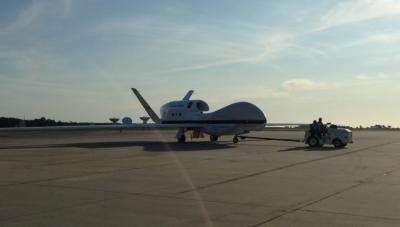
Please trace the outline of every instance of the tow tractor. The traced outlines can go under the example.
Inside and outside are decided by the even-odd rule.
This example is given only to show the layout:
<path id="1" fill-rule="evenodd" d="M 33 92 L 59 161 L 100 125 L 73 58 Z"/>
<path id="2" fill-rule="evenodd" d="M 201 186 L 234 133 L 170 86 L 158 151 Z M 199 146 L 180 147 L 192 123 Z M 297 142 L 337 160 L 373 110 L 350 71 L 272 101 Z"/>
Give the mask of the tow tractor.
<path id="1" fill-rule="evenodd" d="M 303 142 L 311 147 L 321 147 L 324 145 L 332 145 L 336 148 L 342 148 L 346 147 L 348 143 L 353 143 L 352 136 L 352 131 L 348 129 L 344 128 L 338 128 L 335 124 L 328 123 L 325 126 L 324 134 L 323 132 L 322 135 L 316 135 L 311 133 L 310 130 L 305 131 L 304 139 L 302 140 L 291 139 L 273 138 L 246 136 L 239 135 L 234 138 L 233 142 L 237 143 L 239 138 L 243 140 L 248 138 L 251 139 L 269 140 L 280 141 L 299 142 Z"/>
<path id="2" fill-rule="evenodd" d="M 353 143 L 352 136 L 352 131 L 348 129 L 344 128 L 339 128 L 335 125 L 328 123 L 325 127 L 325 132 L 320 136 L 314 135 L 313 136 L 309 129 L 305 132 L 304 141 L 307 144 L 311 147 L 320 147 L 320 146 L 332 144 L 335 148 L 341 148 L 345 147 L 349 143 Z"/>

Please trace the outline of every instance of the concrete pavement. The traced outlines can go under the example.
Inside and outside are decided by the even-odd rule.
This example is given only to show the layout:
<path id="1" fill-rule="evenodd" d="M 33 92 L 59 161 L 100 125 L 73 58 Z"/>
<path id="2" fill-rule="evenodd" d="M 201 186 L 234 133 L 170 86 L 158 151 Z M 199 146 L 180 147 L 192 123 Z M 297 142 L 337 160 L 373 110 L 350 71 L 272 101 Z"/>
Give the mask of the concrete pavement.
<path id="1" fill-rule="evenodd" d="M 101 131 L 51 132 L 0 134 L 0 226 L 396 226 L 400 225 L 400 131 L 355 131 L 353 136 L 355 143 L 338 150 L 329 147 L 310 149 L 301 143 L 274 141 L 260 141 L 246 140 L 233 145 L 230 137 L 223 137 L 219 143 L 209 143 L 206 139 L 180 144 L 175 143 L 173 131 Z M 303 133 L 294 131 L 266 131 L 255 134 L 259 136 L 300 139 Z"/>

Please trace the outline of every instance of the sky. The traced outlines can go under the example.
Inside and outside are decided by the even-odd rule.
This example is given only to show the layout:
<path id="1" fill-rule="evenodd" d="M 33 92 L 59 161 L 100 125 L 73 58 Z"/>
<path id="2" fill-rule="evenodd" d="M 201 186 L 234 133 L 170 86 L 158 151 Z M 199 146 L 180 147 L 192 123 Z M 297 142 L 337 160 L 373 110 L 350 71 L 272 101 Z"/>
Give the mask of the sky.
<path id="1" fill-rule="evenodd" d="M 137 88 L 157 112 L 160 106 L 169 101 L 181 99 L 189 89 L 196 90 L 192 98 L 206 100 L 212 111 L 237 101 L 248 101 L 261 108 L 270 123 L 295 122 L 309 122 L 321 116 L 327 121 L 350 126 L 382 124 L 400 126 L 400 106 L 398 100 L 400 94 L 400 1 L 396 0 L 325 0 L 241 1 L 227 0 L 181 1 L 149 0 L 140 1 L 126 0 L 62 0 L 12 1 L 0 1 L 0 116 L 34 118 L 43 116 L 57 120 L 72 121 L 106 122 L 109 117 L 131 117 L 134 121 L 146 114 L 130 90 L 131 86 Z"/>

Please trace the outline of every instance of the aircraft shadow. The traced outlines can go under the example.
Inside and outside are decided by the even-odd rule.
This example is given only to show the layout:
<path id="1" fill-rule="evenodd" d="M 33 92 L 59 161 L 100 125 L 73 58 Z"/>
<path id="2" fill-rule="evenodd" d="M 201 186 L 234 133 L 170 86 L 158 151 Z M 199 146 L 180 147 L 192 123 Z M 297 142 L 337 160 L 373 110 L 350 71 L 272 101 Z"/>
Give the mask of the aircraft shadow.
<path id="1" fill-rule="evenodd" d="M 336 151 L 341 150 L 346 148 L 325 147 L 317 147 L 313 148 L 311 147 L 305 146 L 303 147 L 293 147 L 285 149 L 280 150 L 277 152 L 283 152 L 300 151 Z"/>
<path id="2" fill-rule="evenodd" d="M 143 147 L 144 151 L 153 152 L 183 151 L 189 151 L 212 150 L 218 150 L 232 148 L 232 146 L 228 144 L 213 143 L 207 142 L 188 142 L 186 143 L 168 142 L 138 141 L 111 141 L 109 142 L 98 142 L 76 143 L 60 144 L 38 145 L 7 146 L 1 147 L 0 146 L 0 150 L 13 149 L 21 149 L 60 148 L 76 148 L 97 149 L 112 148 L 135 147 Z"/>

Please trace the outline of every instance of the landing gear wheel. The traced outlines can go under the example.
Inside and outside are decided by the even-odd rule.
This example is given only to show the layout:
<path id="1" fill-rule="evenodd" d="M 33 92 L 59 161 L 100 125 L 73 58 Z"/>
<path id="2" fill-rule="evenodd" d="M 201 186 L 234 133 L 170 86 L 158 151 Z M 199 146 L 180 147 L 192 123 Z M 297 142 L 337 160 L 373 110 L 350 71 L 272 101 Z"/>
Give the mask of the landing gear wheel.
<path id="1" fill-rule="evenodd" d="M 238 143 L 239 140 L 237 136 L 233 137 L 233 143 L 236 143 L 234 144 Z"/>
<path id="2" fill-rule="evenodd" d="M 318 147 L 320 146 L 318 138 L 314 136 L 312 136 L 308 138 L 308 143 L 310 147 Z"/>
<path id="3" fill-rule="evenodd" d="M 186 139 L 185 135 L 181 135 L 178 139 L 179 144 L 180 143 L 184 143 L 186 140 Z"/>
<path id="4" fill-rule="evenodd" d="M 218 136 L 212 135 L 210 135 L 210 141 L 212 142 L 216 142 L 218 140 Z"/>

